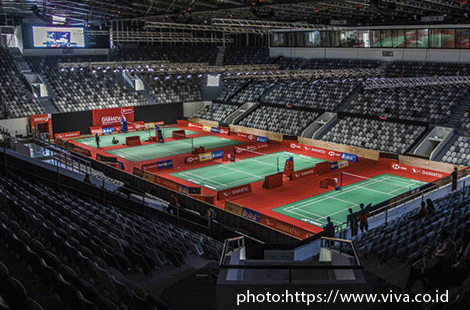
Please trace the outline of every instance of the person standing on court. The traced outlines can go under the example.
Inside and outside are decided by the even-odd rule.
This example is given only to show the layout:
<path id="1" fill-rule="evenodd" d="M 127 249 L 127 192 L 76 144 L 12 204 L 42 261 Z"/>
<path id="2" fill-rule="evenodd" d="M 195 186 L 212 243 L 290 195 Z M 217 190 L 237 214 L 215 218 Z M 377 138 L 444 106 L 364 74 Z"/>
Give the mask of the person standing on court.
<path id="1" fill-rule="evenodd" d="M 97 146 L 97 148 L 100 148 L 100 138 L 98 134 L 99 133 L 95 133 L 95 138 Z"/>
<path id="2" fill-rule="evenodd" d="M 361 233 L 362 233 L 365 231 L 363 230 L 368 231 L 368 219 L 369 213 L 367 209 L 364 209 L 364 204 L 362 203 L 360 204 L 359 219 Z"/>
<path id="3" fill-rule="evenodd" d="M 452 191 L 455 191 L 457 188 L 458 173 L 457 175 L 458 170 L 457 167 L 454 167 L 454 171 L 451 173 L 452 183 Z"/>
<path id="4" fill-rule="evenodd" d="M 347 222 L 350 228 L 351 232 L 351 237 L 352 237 L 356 236 L 358 232 L 358 228 L 357 223 L 358 225 L 358 219 L 356 214 L 354 213 L 353 212 L 352 208 L 349 208 L 349 213 L 347 217 Z"/>

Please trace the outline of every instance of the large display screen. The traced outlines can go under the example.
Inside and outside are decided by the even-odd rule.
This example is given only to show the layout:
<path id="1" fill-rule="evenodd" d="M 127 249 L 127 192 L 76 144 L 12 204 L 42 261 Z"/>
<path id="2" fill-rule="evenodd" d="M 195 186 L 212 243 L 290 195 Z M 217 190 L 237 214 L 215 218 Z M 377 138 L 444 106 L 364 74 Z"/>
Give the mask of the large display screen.
<path id="1" fill-rule="evenodd" d="M 75 28 L 53 27 L 47 27 L 33 26 L 33 46 L 36 48 L 81 48 L 85 47 L 84 28 Z"/>
<path id="2" fill-rule="evenodd" d="M 210 87 L 218 87 L 219 85 L 220 76 L 218 75 L 216 76 L 208 76 L 207 79 L 207 86 Z"/>

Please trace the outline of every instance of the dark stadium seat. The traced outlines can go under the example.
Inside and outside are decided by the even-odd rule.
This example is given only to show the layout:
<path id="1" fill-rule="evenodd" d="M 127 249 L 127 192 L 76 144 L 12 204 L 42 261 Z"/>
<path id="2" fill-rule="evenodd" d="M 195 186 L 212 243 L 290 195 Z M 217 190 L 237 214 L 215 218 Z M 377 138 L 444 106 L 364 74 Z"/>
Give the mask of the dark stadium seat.
<path id="1" fill-rule="evenodd" d="M 303 130 L 315 120 L 320 115 L 315 112 L 304 111 L 266 106 L 261 106 L 240 121 L 237 125 L 255 128 L 275 132 L 283 133 L 283 134 L 300 136 Z"/>
<path id="2" fill-rule="evenodd" d="M 95 305 L 100 309 L 113 308 L 113 304 L 120 304 L 123 289 L 134 290 L 142 300 L 147 300 L 147 295 L 139 287 L 127 280 L 123 274 L 138 271 L 150 276 L 155 268 L 160 268 L 166 264 L 168 269 L 167 259 L 177 266 L 181 265 L 191 250 L 189 242 L 195 242 L 201 249 L 205 248 L 200 243 L 207 237 L 163 222 L 151 220 L 137 215 L 121 213 L 118 209 L 106 207 L 105 215 L 102 211 L 105 207 L 97 203 L 90 204 L 73 197 L 57 193 L 41 184 L 41 190 L 31 191 L 30 199 L 37 202 L 26 207 L 15 195 L 25 191 L 22 186 L 32 189 L 31 185 L 22 179 L 15 177 L 16 182 L 0 178 L 0 182 L 4 185 L 0 192 L 8 203 L 0 206 L 0 232 L 1 246 L 9 246 L 4 262 L 11 264 L 21 264 L 30 266 L 36 277 L 41 278 L 46 286 L 61 297 L 61 301 L 49 296 L 43 303 L 61 305 L 67 309 L 95 309 Z M 88 283 L 97 287 L 99 294 L 103 294 L 111 299 L 110 303 L 97 297 L 94 292 L 86 289 Z M 114 229 L 121 233 L 122 239 L 114 233 L 110 233 L 108 229 Z M 26 279 L 28 274 L 16 273 L 18 277 Z M 64 205 L 73 206 L 77 209 L 62 208 Z M 116 249 L 112 246 L 113 241 L 117 245 L 123 246 Z M 211 255 L 212 249 L 208 248 L 206 254 Z M 75 199 L 79 207 L 69 200 Z M 17 194 L 9 194 L 7 188 Z M 95 233 L 89 232 L 88 228 L 93 229 Z M 215 246 L 220 249 L 221 243 Z M 86 294 L 80 290 L 87 290 Z M 127 233 L 122 233 L 125 228 Z"/>

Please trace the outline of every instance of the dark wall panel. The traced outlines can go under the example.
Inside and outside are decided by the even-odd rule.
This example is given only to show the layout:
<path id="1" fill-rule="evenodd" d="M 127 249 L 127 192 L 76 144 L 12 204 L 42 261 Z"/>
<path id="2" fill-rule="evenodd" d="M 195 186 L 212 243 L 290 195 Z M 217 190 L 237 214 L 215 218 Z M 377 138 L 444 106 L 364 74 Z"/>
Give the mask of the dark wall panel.
<path id="1" fill-rule="evenodd" d="M 79 131 L 82 135 L 90 133 L 89 128 L 93 125 L 92 116 L 92 111 L 83 111 L 81 112 L 77 112 L 54 114 L 52 116 L 52 121 L 54 133 L 58 133 L 75 131 Z"/>
<path id="2" fill-rule="evenodd" d="M 207 77 L 203 77 L 201 87 L 202 99 L 205 101 L 209 101 L 216 100 L 223 91 L 226 86 L 224 85 L 226 84 L 222 77 L 221 79 L 220 77 L 219 86 L 217 87 L 208 87 L 207 84 Z"/>
<path id="3" fill-rule="evenodd" d="M 176 123 L 177 119 L 183 116 L 183 103 L 173 103 L 171 104 L 164 104 L 134 107 L 134 117 L 135 121 L 153 122 L 154 121 L 163 121 L 167 124 L 172 124 Z M 52 120 L 54 133 L 58 133 L 76 131 L 80 131 L 81 134 L 89 134 L 89 127 L 93 126 L 92 111 L 84 111 L 80 112 L 76 112 L 56 114 L 52 114 Z"/>
<path id="4" fill-rule="evenodd" d="M 176 123 L 177 119 L 183 117 L 183 103 L 173 103 L 171 104 L 163 104 L 144 106 L 140 106 L 134 107 L 134 117 L 135 121 L 153 122 L 156 121 L 163 121 L 167 124 L 172 124 Z"/>

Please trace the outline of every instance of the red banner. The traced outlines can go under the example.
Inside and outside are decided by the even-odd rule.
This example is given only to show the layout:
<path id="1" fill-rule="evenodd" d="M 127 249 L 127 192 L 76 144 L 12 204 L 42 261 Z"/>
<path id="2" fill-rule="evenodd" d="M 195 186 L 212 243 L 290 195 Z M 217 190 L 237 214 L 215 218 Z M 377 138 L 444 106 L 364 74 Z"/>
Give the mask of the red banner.
<path id="1" fill-rule="evenodd" d="M 261 219 L 261 224 L 272 228 L 276 230 L 302 240 L 311 237 L 315 235 L 315 233 L 310 232 L 301 228 L 295 226 L 291 224 L 283 222 L 273 218 L 263 215 Z"/>
<path id="2" fill-rule="evenodd" d="M 153 163 L 142 164 L 141 166 L 141 169 L 145 171 L 146 170 L 158 169 L 158 165 L 157 162 L 155 162 Z"/>
<path id="3" fill-rule="evenodd" d="M 199 200 L 204 201 L 210 204 L 215 204 L 215 196 L 213 195 L 191 195 L 191 197 L 192 197 Z"/>
<path id="4" fill-rule="evenodd" d="M 104 134 L 103 133 L 102 127 L 100 126 L 92 126 L 94 127 L 90 127 L 89 126 L 91 135 L 95 135 L 97 133 L 100 135 Z"/>
<path id="5" fill-rule="evenodd" d="M 251 184 L 246 184 L 239 186 L 223 190 L 217 192 L 217 199 L 219 200 L 226 199 L 237 196 L 253 192 L 252 191 Z"/>
<path id="6" fill-rule="evenodd" d="M 283 174 L 282 172 L 266 176 L 262 186 L 263 188 L 270 189 L 280 187 L 283 185 Z"/>
<path id="7" fill-rule="evenodd" d="M 238 132 L 237 134 L 239 138 L 240 137 L 245 138 L 251 141 L 256 141 L 257 136 L 255 135 L 243 133 L 242 132 Z"/>
<path id="8" fill-rule="evenodd" d="M 188 123 L 190 123 L 186 120 L 177 120 L 177 125 L 180 126 L 188 126 Z"/>
<path id="9" fill-rule="evenodd" d="M 43 114 L 41 115 L 31 115 L 30 118 L 31 131 L 34 132 L 36 131 L 36 125 L 43 124 L 48 124 L 48 130 L 49 136 L 52 140 L 53 135 L 52 122 L 51 114 Z"/>
<path id="10" fill-rule="evenodd" d="M 188 127 L 197 129 L 201 129 L 201 130 L 203 129 L 203 125 L 202 124 L 192 123 L 188 123 Z"/>
<path id="11" fill-rule="evenodd" d="M 163 178 L 163 177 L 156 175 L 155 176 L 155 180 L 154 182 L 160 185 L 171 189 L 175 191 L 179 191 L 179 186 L 180 184 L 171 180 Z"/>
<path id="12" fill-rule="evenodd" d="M 116 108 L 113 108 L 97 110 L 92 110 L 93 120 L 93 126 L 111 127 L 116 125 L 120 125 L 122 116 L 124 116 L 127 122 L 134 122 L 134 107 L 120 107 Z"/>
<path id="13" fill-rule="evenodd" d="M 290 148 L 302 151 L 312 152 L 317 154 L 326 155 L 330 157 L 337 157 L 341 158 L 342 153 L 341 152 L 315 147 L 304 145 L 297 143 L 290 143 Z"/>
<path id="14" fill-rule="evenodd" d="M 220 127 L 219 129 L 219 133 L 221 134 L 230 135 L 230 129 L 225 127 Z"/>
<path id="15" fill-rule="evenodd" d="M 316 171 L 315 167 L 311 167 L 311 168 L 304 169 L 299 171 L 293 172 L 291 176 L 291 180 L 295 180 L 301 178 L 307 177 L 308 176 L 315 175 Z"/>
<path id="16" fill-rule="evenodd" d="M 268 144 L 267 144 L 263 143 L 265 144 L 260 144 L 250 145 L 246 146 L 246 150 L 252 151 L 256 151 L 261 149 L 269 147 L 268 146 Z M 243 154 L 243 148 L 237 148 L 237 153 L 242 154 Z M 250 154 L 252 154 L 251 152 Z"/>
<path id="17" fill-rule="evenodd" d="M 192 156 L 187 156 L 185 159 L 185 163 L 188 164 L 192 164 L 199 163 L 199 156 L 195 155 L 190 155 Z"/>
<path id="18" fill-rule="evenodd" d="M 144 171 L 141 169 L 134 167 L 133 171 L 133 175 L 140 176 L 138 177 L 143 177 L 143 175 Z"/>
<path id="19" fill-rule="evenodd" d="M 55 138 L 58 139 L 64 139 L 78 137 L 80 136 L 80 131 L 75 131 L 71 132 L 59 133 L 55 134 Z"/>
<path id="20" fill-rule="evenodd" d="M 134 167 L 133 174 L 143 178 L 149 181 L 171 189 L 175 191 L 179 191 L 180 184 L 171 180 L 163 178 L 163 177 L 156 175 L 138 168 Z"/>
<path id="21" fill-rule="evenodd" d="M 449 175 L 448 173 L 420 168 L 415 167 L 402 164 L 395 162 L 391 162 L 390 166 L 392 170 L 397 171 L 408 173 L 409 175 L 413 175 L 415 176 L 420 175 L 429 177 L 434 178 L 434 180 L 440 179 Z"/>

